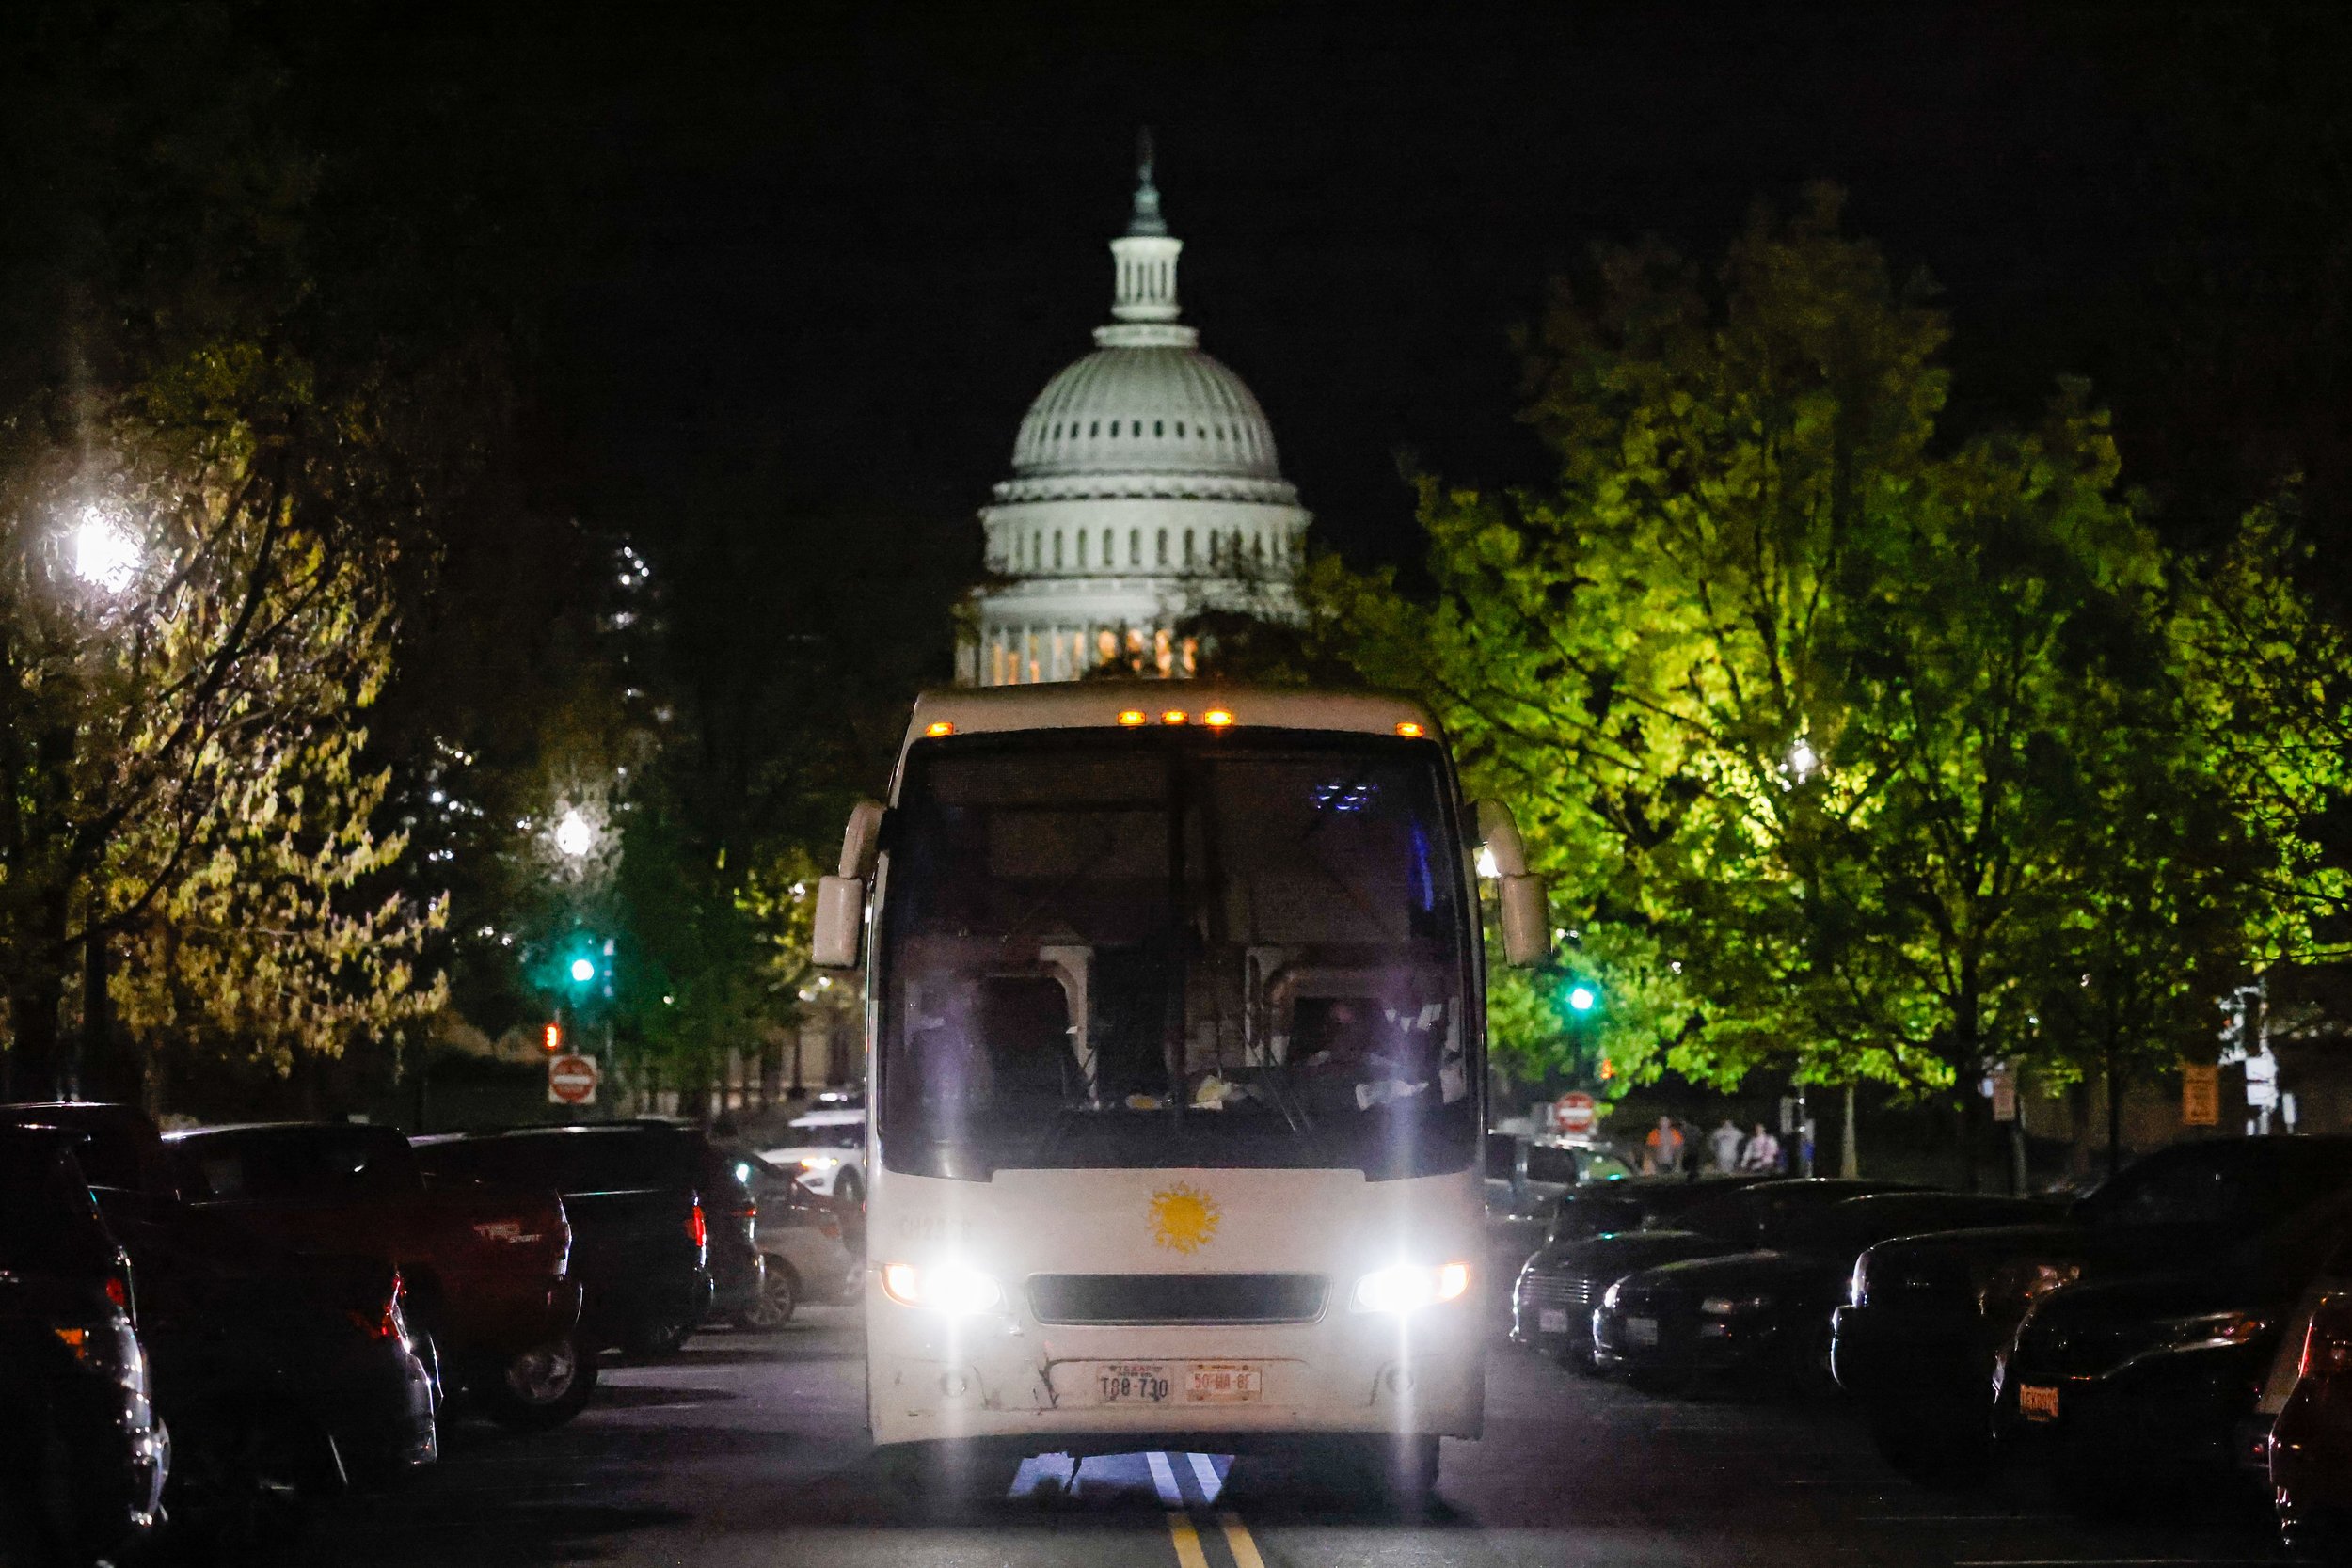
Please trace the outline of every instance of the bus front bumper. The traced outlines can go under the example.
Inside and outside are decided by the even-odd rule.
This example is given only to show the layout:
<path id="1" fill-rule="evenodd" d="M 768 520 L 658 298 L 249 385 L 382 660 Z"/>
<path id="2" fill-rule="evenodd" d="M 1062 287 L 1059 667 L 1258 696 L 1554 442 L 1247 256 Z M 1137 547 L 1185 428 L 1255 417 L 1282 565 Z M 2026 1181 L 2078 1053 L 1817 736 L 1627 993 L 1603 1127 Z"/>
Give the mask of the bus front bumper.
<path id="1" fill-rule="evenodd" d="M 1483 1427 L 1484 1366 L 1477 1305 L 1472 1299 L 1428 1307 L 1406 1317 L 1335 1311 L 1313 1323 L 1274 1325 L 1057 1326 L 1004 1315 L 948 1320 L 891 1302 L 869 1278 L 867 1310 L 870 1403 L 874 1440 L 882 1445 L 956 1440 L 1034 1439 L 1036 1451 L 1111 1451 L 1175 1443 L 1207 1451 L 1240 1451 L 1287 1434 L 1414 1434 L 1476 1438 Z"/>

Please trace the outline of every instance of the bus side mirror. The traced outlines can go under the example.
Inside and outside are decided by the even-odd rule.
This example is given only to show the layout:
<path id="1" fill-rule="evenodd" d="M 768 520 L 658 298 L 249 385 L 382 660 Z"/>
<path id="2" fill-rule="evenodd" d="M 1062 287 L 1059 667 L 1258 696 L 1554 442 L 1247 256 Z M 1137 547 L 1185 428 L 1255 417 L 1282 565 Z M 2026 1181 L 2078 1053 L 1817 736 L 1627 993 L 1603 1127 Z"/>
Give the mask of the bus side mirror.
<path id="1" fill-rule="evenodd" d="M 1481 874 L 1497 878 L 1499 909 L 1506 961 L 1514 967 L 1532 967 L 1550 958 L 1553 948 L 1548 895 L 1543 879 L 1528 874 L 1524 846 L 1512 813 L 1503 801 L 1479 800 L 1474 809 L 1482 846 L 1479 867 Z"/>
<path id="2" fill-rule="evenodd" d="M 1553 948 L 1547 886 L 1543 879 L 1533 875 L 1502 876 L 1499 892 L 1500 914 L 1505 958 L 1512 967 L 1528 968 L 1541 963 L 1551 956 Z"/>
<path id="3" fill-rule="evenodd" d="M 864 920 L 865 884 L 858 879 L 828 875 L 819 879 L 812 933 L 812 962 L 818 968 L 851 971 L 858 966 Z"/>
<path id="4" fill-rule="evenodd" d="M 875 869 L 885 809 L 879 801 L 861 800 L 853 807 L 846 827 L 837 875 L 820 878 L 812 932 L 812 962 L 820 969 L 853 970 L 859 965 L 864 924 L 866 880 Z"/>

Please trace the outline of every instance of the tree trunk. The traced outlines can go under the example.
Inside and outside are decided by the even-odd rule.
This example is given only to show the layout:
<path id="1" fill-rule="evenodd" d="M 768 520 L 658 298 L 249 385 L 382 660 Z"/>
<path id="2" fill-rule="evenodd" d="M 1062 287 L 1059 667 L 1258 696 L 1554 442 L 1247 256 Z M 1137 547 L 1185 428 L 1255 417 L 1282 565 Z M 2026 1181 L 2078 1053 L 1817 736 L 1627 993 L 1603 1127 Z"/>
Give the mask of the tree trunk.
<path id="1" fill-rule="evenodd" d="M 1856 1086 L 1851 1080 L 1844 1085 L 1841 1142 L 1840 1175 L 1848 1180 L 1859 1177 L 1858 1142 L 1856 1125 Z"/>
<path id="2" fill-rule="evenodd" d="M 54 969 L 44 966 L 21 980 L 8 996 L 12 1046 L 8 1053 L 8 1098 L 22 1101 L 41 1101 L 61 1098 L 62 1061 L 60 1053 L 59 1010 L 62 995 L 62 979 Z"/>

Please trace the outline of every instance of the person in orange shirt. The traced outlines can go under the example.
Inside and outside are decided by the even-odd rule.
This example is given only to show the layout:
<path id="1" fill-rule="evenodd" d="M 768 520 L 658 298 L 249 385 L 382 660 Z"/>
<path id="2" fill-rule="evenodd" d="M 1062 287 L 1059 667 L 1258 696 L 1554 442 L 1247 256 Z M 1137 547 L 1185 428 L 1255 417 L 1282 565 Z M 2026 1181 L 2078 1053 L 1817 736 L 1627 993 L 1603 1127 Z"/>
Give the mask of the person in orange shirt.
<path id="1" fill-rule="evenodd" d="M 1661 1115 L 1656 1127 L 1646 1134 L 1644 1163 L 1645 1174 L 1672 1175 L 1680 1172 L 1685 1141 L 1682 1133 L 1670 1117 Z"/>

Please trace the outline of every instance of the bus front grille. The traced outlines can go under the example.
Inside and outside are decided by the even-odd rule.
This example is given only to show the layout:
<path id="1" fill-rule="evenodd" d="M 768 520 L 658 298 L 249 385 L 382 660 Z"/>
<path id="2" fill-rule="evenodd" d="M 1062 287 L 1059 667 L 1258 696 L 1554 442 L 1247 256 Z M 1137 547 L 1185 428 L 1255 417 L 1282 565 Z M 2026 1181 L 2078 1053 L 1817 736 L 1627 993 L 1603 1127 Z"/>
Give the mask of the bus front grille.
<path id="1" fill-rule="evenodd" d="M 1122 1274 L 1119 1275 L 1037 1275 L 1027 1281 L 1032 1309 L 1039 1322 L 1058 1324 L 1241 1324 L 1303 1323 L 1322 1315 L 1328 1281 L 1322 1275 L 1296 1274 Z"/>

